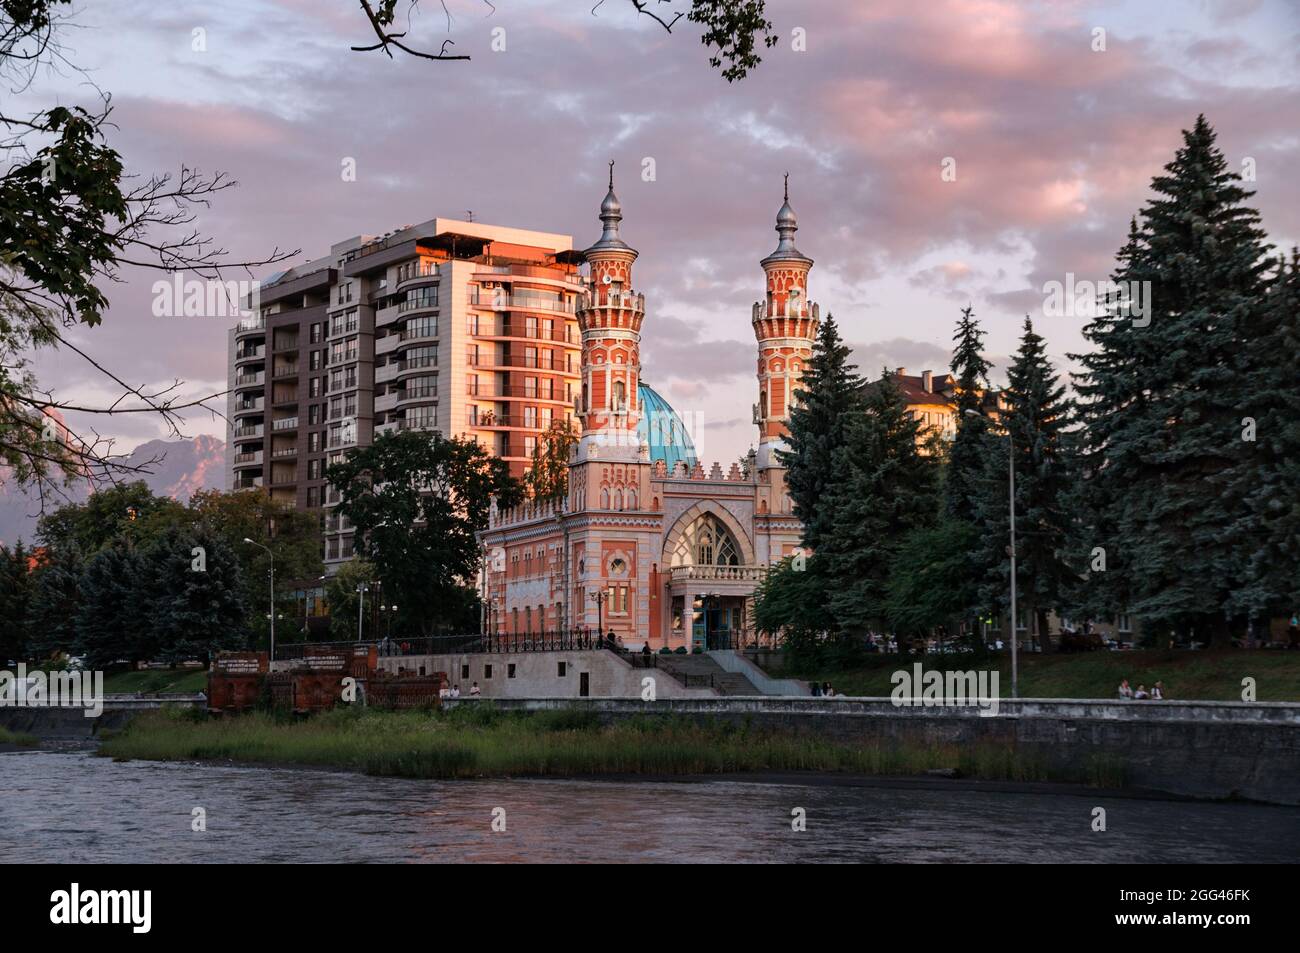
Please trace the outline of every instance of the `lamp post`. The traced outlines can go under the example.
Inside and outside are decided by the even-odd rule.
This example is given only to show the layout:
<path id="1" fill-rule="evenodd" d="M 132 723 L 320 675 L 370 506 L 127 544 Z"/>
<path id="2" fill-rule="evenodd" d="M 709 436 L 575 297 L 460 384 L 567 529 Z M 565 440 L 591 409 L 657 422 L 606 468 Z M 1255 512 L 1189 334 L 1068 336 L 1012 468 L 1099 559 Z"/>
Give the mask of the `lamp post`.
<path id="1" fill-rule="evenodd" d="M 256 542 L 250 538 L 245 537 L 243 541 L 266 551 L 270 559 L 270 611 L 269 615 L 270 621 L 269 632 L 270 646 L 269 659 L 274 662 L 275 656 L 275 609 L 274 586 L 274 558 L 272 550 L 267 546 Z"/>
<path id="2" fill-rule="evenodd" d="M 598 640 L 603 639 L 603 604 L 606 598 L 606 592 L 602 589 L 597 588 L 589 591 L 590 598 L 594 600 L 597 605 L 598 611 L 598 625 L 597 630 L 598 636 Z"/>
<path id="3" fill-rule="evenodd" d="M 1008 550 L 1010 561 L 1011 665 L 1011 688 L 1012 698 L 1018 698 L 1018 645 L 1017 622 L 1017 570 L 1014 447 L 1014 435 L 1008 426 L 1009 454 L 1009 530 L 1010 544 Z M 969 416 L 982 416 L 977 412 L 968 408 L 964 413 Z"/>
<path id="4" fill-rule="evenodd" d="M 359 595 L 358 622 L 358 642 L 362 641 L 363 635 L 363 617 L 365 593 L 370 589 L 365 583 L 358 585 L 356 589 Z"/>

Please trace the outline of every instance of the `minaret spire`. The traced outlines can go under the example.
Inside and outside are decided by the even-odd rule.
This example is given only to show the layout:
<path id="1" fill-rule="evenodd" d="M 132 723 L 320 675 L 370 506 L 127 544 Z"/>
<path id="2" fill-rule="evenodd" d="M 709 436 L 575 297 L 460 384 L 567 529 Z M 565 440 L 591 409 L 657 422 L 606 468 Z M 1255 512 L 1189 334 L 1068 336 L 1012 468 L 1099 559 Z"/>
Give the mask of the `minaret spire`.
<path id="1" fill-rule="evenodd" d="M 613 181 L 614 163 L 612 159 L 609 163 L 609 185 L 607 194 L 601 205 L 599 217 L 603 226 L 602 235 L 592 249 L 611 248 L 629 248 L 621 238 L 619 228 L 622 217 L 621 204 L 614 191 Z"/>

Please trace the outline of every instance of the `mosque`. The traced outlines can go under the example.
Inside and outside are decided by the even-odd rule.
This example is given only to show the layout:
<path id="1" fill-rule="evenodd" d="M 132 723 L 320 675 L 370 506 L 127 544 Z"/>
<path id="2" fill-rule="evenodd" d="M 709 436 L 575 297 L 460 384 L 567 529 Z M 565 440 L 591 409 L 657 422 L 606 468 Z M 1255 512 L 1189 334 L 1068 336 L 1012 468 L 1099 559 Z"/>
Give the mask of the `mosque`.
<path id="1" fill-rule="evenodd" d="M 784 445 L 790 400 L 812 351 L 820 308 L 808 299 L 807 280 L 813 261 L 795 248 L 796 217 L 786 196 L 776 218 L 777 248 L 759 262 L 765 275 L 765 297 L 752 305 L 751 322 L 756 338 L 756 399 L 752 412 L 759 439 L 745 466 L 700 463 L 683 423 L 659 394 L 640 381 L 640 337 L 646 314 L 645 297 L 634 290 L 632 269 L 639 253 L 621 237 L 622 207 L 614 191 L 612 165 L 609 190 L 600 207 L 602 234 L 583 254 L 589 270 L 576 314 L 581 334 L 581 391 L 574 408 L 581 432 L 571 456 L 566 498 L 493 511 L 480 539 L 485 551 L 484 598 L 487 631 L 503 635 L 582 629 L 616 634 L 628 648 L 728 648 L 753 640 L 753 591 L 770 567 L 799 547 L 803 527 L 793 513 L 777 451 Z"/>

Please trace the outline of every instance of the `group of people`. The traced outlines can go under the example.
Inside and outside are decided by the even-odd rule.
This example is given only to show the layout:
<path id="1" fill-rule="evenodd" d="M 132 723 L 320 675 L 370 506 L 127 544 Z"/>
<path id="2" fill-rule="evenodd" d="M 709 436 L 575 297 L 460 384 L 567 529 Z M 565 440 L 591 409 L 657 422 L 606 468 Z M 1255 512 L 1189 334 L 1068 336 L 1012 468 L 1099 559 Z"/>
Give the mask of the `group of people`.
<path id="1" fill-rule="evenodd" d="M 450 687 L 444 684 L 439 691 L 439 697 L 444 699 L 449 698 L 457 698 L 461 697 L 461 693 L 459 683 Z M 475 697 L 480 696 L 481 691 L 476 680 L 471 685 L 468 693 L 470 697 Z"/>
<path id="2" fill-rule="evenodd" d="M 832 697 L 837 694 L 829 681 L 820 683 L 810 682 L 812 696 L 819 696 Z"/>
<path id="3" fill-rule="evenodd" d="M 1162 681 L 1157 680 L 1149 691 L 1141 682 L 1135 690 L 1130 685 L 1128 679 L 1122 679 L 1118 691 L 1120 700 L 1128 700 L 1132 699 L 1141 700 L 1147 699 L 1152 700 L 1164 700 L 1164 687 Z"/>

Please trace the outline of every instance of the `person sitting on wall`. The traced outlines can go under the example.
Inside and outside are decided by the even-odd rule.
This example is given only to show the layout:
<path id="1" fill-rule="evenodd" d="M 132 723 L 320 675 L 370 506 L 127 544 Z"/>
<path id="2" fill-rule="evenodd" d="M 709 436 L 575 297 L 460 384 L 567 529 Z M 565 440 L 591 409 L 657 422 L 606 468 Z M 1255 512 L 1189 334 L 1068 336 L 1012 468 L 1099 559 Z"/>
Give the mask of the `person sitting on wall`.
<path id="1" fill-rule="evenodd" d="M 1120 684 L 1118 691 L 1119 696 L 1121 700 L 1128 699 L 1132 699 L 1134 695 L 1133 689 L 1131 688 L 1127 679 L 1123 679 Z"/>
<path id="2" fill-rule="evenodd" d="M 455 685 L 452 689 L 450 695 L 451 698 L 460 698 L 460 692 L 459 685 Z"/>
<path id="3" fill-rule="evenodd" d="M 471 697 L 475 697 L 480 695 L 481 693 L 480 687 L 476 681 L 474 681 L 471 686 L 469 693 Z"/>
<path id="4" fill-rule="evenodd" d="M 827 697 L 834 697 L 835 693 L 830 683 L 828 681 L 823 683 L 823 687 L 822 694 Z"/>
<path id="5" fill-rule="evenodd" d="M 445 699 L 450 697 L 450 691 L 445 682 L 439 690 L 439 695 L 440 699 Z"/>
<path id="6" fill-rule="evenodd" d="M 811 685 L 811 692 L 812 696 L 819 697 L 822 693 L 821 684 L 815 681 L 810 683 Z"/>
<path id="7" fill-rule="evenodd" d="M 1150 697 L 1154 700 L 1163 700 L 1163 682 L 1158 680 L 1154 685 Z"/>
<path id="8" fill-rule="evenodd" d="M 1134 695 L 1134 699 L 1149 699 L 1150 695 L 1143 684 L 1139 684 Z"/>

